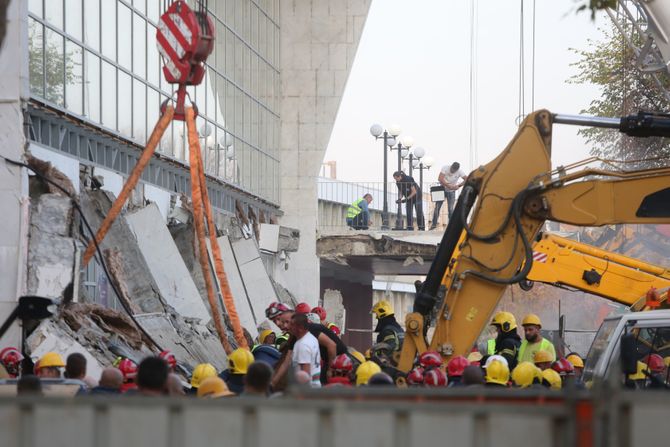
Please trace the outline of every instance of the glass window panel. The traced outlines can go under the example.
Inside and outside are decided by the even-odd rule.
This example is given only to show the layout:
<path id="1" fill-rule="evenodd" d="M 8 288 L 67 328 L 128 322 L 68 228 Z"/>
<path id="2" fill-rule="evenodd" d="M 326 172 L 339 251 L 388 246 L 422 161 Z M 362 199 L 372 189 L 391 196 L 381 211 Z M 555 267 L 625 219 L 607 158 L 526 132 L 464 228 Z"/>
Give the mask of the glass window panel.
<path id="1" fill-rule="evenodd" d="M 85 52 L 84 91 L 84 95 L 85 99 L 84 104 L 84 114 L 92 120 L 96 122 L 100 122 L 100 58 L 87 51 Z"/>
<path id="2" fill-rule="evenodd" d="M 147 122 L 147 130 L 146 134 L 148 139 L 149 134 L 153 131 L 153 127 L 155 126 L 159 119 L 160 103 L 160 97 L 158 92 L 152 88 L 148 87 L 147 90 L 147 108 L 146 112 Z"/>
<path id="3" fill-rule="evenodd" d="M 161 139 L 161 151 L 169 155 L 173 156 L 172 133 L 172 123 L 165 132 Z M 160 102 L 166 101 L 168 96 L 160 95 Z M 151 104 L 149 107 L 149 117 L 153 113 L 151 109 Z M 151 96 L 154 94 L 150 94 L 150 98 Z M 151 122 L 157 122 L 157 120 Z M 155 115 L 158 117 L 158 114 Z"/>
<path id="4" fill-rule="evenodd" d="M 149 0 L 147 4 L 147 16 L 152 22 L 157 23 L 160 15 L 159 8 L 159 1 L 153 0 Z"/>
<path id="5" fill-rule="evenodd" d="M 147 116 L 146 91 L 146 85 L 138 80 L 133 80 L 133 92 L 132 96 L 133 106 L 133 137 L 137 140 L 144 144 L 147 138 L 147 125 L 146 120 Z"/>
<path id="6" fill-rule="evenodd" d="M 64 91 L 65 69 L 63 50 L 64 40 L 61 35 L 47 28 L 46 33 L 45 50 L 46 92 L 45 99 L 60 106 L 64 105 Z"/>
<path id="7" fill-rule="evenodd" d="M 103 0 L 101 2 L 101 15 L 104 19 L 101 24 L 102 36 L 102 40 L 101 44 L 102 48 L 102 53 L 109 58 L 116 61 L 116 47 L 117 41 L 116 36 L 117 32 L 116 19 L 116 9 L 117 1 Z"/>
<path id="8" fill-rule="evenodd" d="M 29 12 L 34 15 L 41 18 L 43 17 L 43 10 L 42 12 L 43 4 L 43 0 L 29 0 L 28 5 Z"/>
<path id="9" fill-rule="evenodd" d="M 79 115 L 83 115 L 83 91 L 82 87 L 83 75 L 83 63 L 82 47 L 69 40 L 66 41 L 65 56 L 66 84 L 65 95 L 65 107 L 70 111 Z"/>
<path id="10" fill-rule="evenodd" d="M 118 61 L 120 65 L 130 70 L 132 67 L 132 51 L 133 47 L 132 40 L 133 35 L 132 30 L 132 13 L 130 9 L 119 2 L 118 9 Z"/>
<path id="11" fill-rule="evenodd" d="M 207 71 L 207 75 L 202 85 L 204 85 L 205 89 L 206 99 L 206 110 L 205 112 L 207 116 L 216 121 L 217 120 L 216 109 L 216 98 L 214 94 L 213 83 L 216 81 L 217 77 L 216 73 L 213 70 L 209 69 Z"/>
<path id="12" fill-rule="evenodd" d="M 147 44 L 147 80 L 155 86 L 159 86 L 161 74 L 160 72 L 159 55 L 156 45 L 156 28 L 150 24 L 147 28 L 146 40 Z"/>
<path id="13" fill-rule="evenodd" d="M 235 66 L 235 47 L 236 37 L 228 30 L 226 30 L 226 47 L 225 54 L 226 60 L 224 73 L 229 79 L 234 80 L 235 76 L 234 68 Z"/>
<path id="14" fill-rule="evenodd" d="M 116 93 L 116 68 L 112 65 L 104 61 L 102 63 L 102 81 L 101 85 L 105 87 L 101 89 L 102 119 L 102 124 L 107 127 L 112 129 L 116 129 L 116 106 L 117 102 Z"/>
<path id="15" fill-rule="evenodd" d="M 118 130 L 125 135 L 130 136 L 132 135 L 132 98 L 133 94 L 132 89 L 132 78 L 126 73 L 120 70 L 118 72 Z"/>
<path id="16" fill-rule="evenodd" d="M 85 17 L 84 22 L 84 42 L 96 51 L 100 51 L 100 7 L 99 0 L 86 0 L 84 3 L 84 13 Z"/>
<path id="17" fill-rule="evenodd" d="M 207 75 L 204 76 L 202 83 L 195 88 L 195 97 L 192 97 L 195 101 L 198 107 L 202 114 L 206 113 L 206 97 L 205 86 L 208 81 Z"/>
<path id="18" fill-rule="evenodd" d="M 67 13 L 65 20 L 66 32 L 71 36 L 80 41 L 82 40 L 82 0 L 66 0 L 65 6 Z"/>
<path id="19" fill-rule="evenodd" d="M 133 6 L 139 11 L 144 14 L 146 13 L 146 0 L 133 0 Z M 149 3 L 159 3 L 155 0 L 149 0 Z"/>
<path id="20" fill-rule="evenodd" d="M 44 98 L 44 29 L 43 25 L 31 18 L 28 19 L 29 31 L 29 72 L 30 90 L 32 95 L 36 95 Z"/>
<path id="21" fill-rule="evenodd" d="M 63 0 L 47 0 L 45 3 L 45 20 L 52 25 L 60 29 L 63 29 Z"/>
<path id="22" fill-rule="evenodd" d="M 146 21 L 140 16 L 134 13 L 133 34 L 133 71 L 139 76 L 146 79 L 146 32 L 147 34 L 146 25 Z"/>

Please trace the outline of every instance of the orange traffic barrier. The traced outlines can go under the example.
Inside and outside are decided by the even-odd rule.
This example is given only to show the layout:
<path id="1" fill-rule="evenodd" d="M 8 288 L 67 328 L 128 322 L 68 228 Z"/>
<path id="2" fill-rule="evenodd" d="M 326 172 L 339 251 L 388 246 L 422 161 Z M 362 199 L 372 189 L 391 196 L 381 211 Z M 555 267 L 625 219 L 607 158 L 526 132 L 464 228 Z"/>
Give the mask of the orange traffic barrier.
<path id="1" fill-rule="evenodd" d="M 232 353 L 232 348 L 230 344 L 221 319 L 221 315 L 215 294 L 208 257 L 204 224 L 205 224 L 203 209 L 203 197 L 201 187 L 201 177 L 204 177 L 204 173 L 200 171 L 198 160 L 200 152 L 199 138 L 195 124 L 193 109 L 190 107 L 186 109 L 186 120 L 188 132 L 190 172 L 191 176 L 192 200 L 193 213 L 198 243 L 199 253 L 199 259 L 204 278 L 209 302 L 216 329 L 223 346 L 227 354 Z M 209 228 L 211 234 L 213 229 Z"/>
<path id="2" fill-rule="evenodd" d="M 87 265 L 96 250 L 96 245 L 101 243 L 116 218 L 122 209 L 131 192 L 135 187 L 144 169 L 151 159 L 160 140 L 166 129 L 172 120 L 174 112 L 173 106 L 168 106 L 156 125 L 139 160 L 133 169 L 128 179 L 104 220 L 95 236 L 95 241 L 90 241 L 84 253 L 82 268 Z"/>
<path id="3" fill-rule="evenodd" d="M 248 344 L 244 335 L 225 270 L 224 271 L 223 263 L 216 235 L 216 228 L 212 217 L 211 204 L 209 200 L 200 147 L 198 138 L 196 141 L 197 147 L 190 146 L 190 152 L 195 154 L 200 183 L 199 188 L 204 206 L 206 220 L 209 233 L 210 243 L 214 260 L 215 271 L 220 285 L 225 307 L 232 325 L 236 341 L 239 347 L 248 348 Z M 194 114 L 192 109 L 187 109 L 186 116 L 187 125 L 191 128 L 195 129 Z"/>

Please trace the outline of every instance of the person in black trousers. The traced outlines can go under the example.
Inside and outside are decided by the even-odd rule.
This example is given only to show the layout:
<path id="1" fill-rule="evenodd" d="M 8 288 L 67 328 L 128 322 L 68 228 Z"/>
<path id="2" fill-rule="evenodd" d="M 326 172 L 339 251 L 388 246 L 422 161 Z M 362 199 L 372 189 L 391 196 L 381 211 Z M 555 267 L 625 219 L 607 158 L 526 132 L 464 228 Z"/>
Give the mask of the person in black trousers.
<path id="1" fill-rule="evenodd" d="M 395 203 L 406 203 L 407 225 L 407 230 L 413 230 L 413 207 L 416 212 L 418 230 L 422 231 L 425 230 L 424 218 L 422 208 L 422 201 L 421 190 L 419 186 L 411 176 L 407 176 L 403 171 L 397 171 L 393 174 L 399 193 L 399 198 Z"/>

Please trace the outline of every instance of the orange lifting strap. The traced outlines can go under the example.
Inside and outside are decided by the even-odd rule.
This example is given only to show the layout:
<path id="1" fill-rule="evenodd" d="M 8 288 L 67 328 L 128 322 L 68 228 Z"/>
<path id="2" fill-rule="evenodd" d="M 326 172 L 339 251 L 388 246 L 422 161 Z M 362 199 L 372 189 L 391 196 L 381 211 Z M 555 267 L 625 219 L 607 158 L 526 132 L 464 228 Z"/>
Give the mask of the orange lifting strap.
<path id="1" fill-rule="evenodd" d="M 221 288 L 224 304 L 230 318 L 238 347 L 249 348 L 241 326 L 223 264 L 218 243 L 207 191 L 200 146 L 195 124 L 195 113 L 192 107 L 186 109 L 186 119 L 188 131 L 190 172 L 191 176 L 193 211 L 198 242 L 199 260 L 205 281 L 208 298 L 216 329 L 223 347 L 228 355 L 233 350 L 222 322 L 209 263 L 205 231 L 205 218 L 209 232 L 210 243 L 212 248 L 216 274 Z M 141 156 L 101 225 L 93 241 L 89 243 L 83 257 L 83 266 L 87 265 L 94 253 L 96 245 L 101 243 L 138 181 L 142 172 L 152 157 L 161 138 L 174 116 L 174 108 L 168 105 L 153 131 Z"/>

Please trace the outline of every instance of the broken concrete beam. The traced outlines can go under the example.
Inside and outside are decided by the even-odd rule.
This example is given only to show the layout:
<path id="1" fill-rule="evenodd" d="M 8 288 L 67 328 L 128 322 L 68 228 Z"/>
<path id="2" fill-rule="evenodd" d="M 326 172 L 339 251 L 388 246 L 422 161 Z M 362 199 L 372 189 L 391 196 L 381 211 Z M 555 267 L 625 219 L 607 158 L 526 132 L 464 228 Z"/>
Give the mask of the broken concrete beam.
<path id="1" fill-rule="evenodd" d="M 420 256 L 431 261 L 436 252 L 438 239 L 434 241 L 417 242 L 417 238 L 406 240 L 402 238 L 396 238 L 385 235 L 378 236 L 365 234 L 352 234 L 350 235 L 342 235 L 320 236 L 317 240 L 317 255 L 324 258 L 348 256 L 395 256 L 399 257 Z"/>
<path id="2" fill-rule="evenodd" d="M 125 287 L 129 298 L 145 313 L 157 312 L 161 313 L 165 312 L 164 303 L 159 292 L 159 288 L 154 279 L 144 257 L 139 249 L 133 232 L 127 222 L 125 217 L 122 213 L 116 219 L 100 246 L 103 252 L 110 249 L 118 251 L 120 264 L 125 275 L 123 285 L 117 281 L 116 285 Z M 100 190 L 85 190 L 80 195 L 80 206 L 91 226 L 93 231 L 97 231 L 103 219 L 111 207 L 114 197 L 111 193 Z M 86 234 L 86 240 L 92 235 Z"/>
<path id="3" fill-rule="evenodd" d="M 234 252 L 229 239 L 226 235 L 217 239 L 220 249 L 225 272 L 227 277 L 234 300 L 236 309 L 242 326 L 247 329 L 253 338 L 257 337 L 258 333 L 257 328 L 258 324 L 264 319 L 264 309 L 260 315 L 256 313 L 248 294 L 239 269 Z"/>
<path id="4" fill-rule="evenodd" d="M 299 248 L 300 236 L 300 230 L 293 228 L 283 226 L 279 226 L 279 240 L 278 251 L 297 252 Z"/>
<path id="5" fill-rule="evenodd" d="M 135 235 L 138 246 L 144 258 L 164 300 L 180 314 L 186 317 L 200 318 L 205 325 L 211 317 L 198 291 L 158 208 L 155 204 L 150 204 L 144 208 L 128 214 L 126 218 Z"/>

